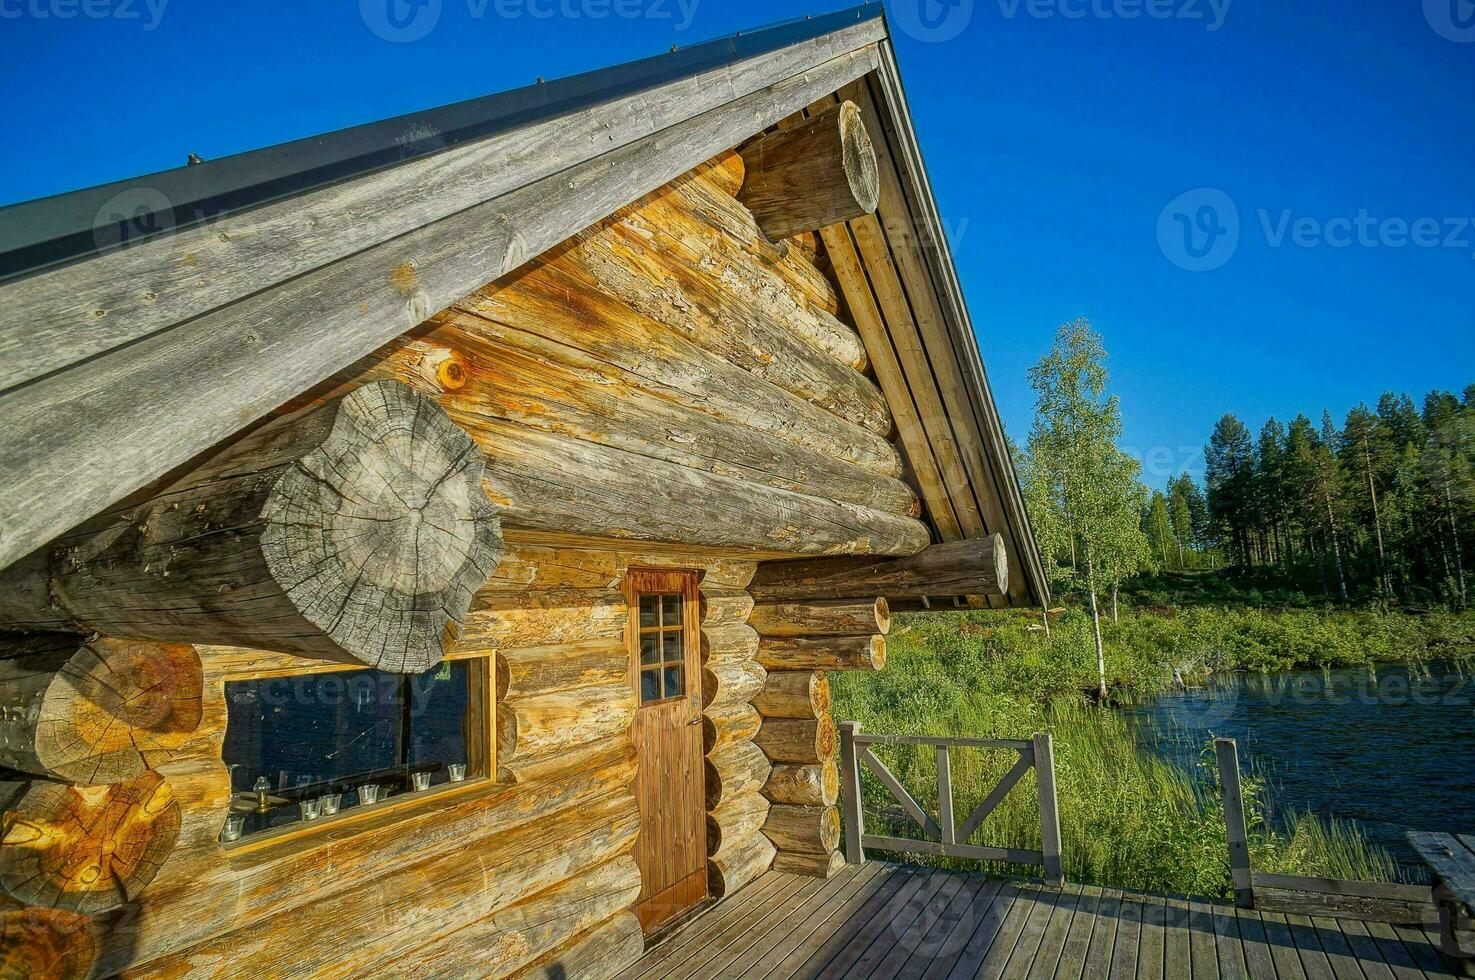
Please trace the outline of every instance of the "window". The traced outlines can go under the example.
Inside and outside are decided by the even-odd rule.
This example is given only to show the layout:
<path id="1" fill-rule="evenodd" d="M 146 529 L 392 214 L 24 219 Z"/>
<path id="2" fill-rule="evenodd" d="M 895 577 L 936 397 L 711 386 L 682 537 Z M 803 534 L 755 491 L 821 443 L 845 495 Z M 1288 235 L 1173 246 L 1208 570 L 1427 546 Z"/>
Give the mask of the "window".
<path id="1" fill-rule="evenodd" d="M 390 798 L 414 795 L 485 775 L 489 738 L 484 720 L 488 671 L 485 660 L 447 661 L 420 675 L 402 675 L 370 669 L 327 671 L 226 682 L 228 721 L 222 756 L 230 773 L 232 792 L 231 817 L 222 836 L 225 841 L 362 810 Z"/>
<path id="2" fill-rule="evenodd" d="M 627 589 L 631 609 L 636 691 L 641 705 L 687 696 L 688 674 L 695 662 L 695 618 L 697 587 L 696 574 L 691 572 L 635 569 L 628 574 Z"/>

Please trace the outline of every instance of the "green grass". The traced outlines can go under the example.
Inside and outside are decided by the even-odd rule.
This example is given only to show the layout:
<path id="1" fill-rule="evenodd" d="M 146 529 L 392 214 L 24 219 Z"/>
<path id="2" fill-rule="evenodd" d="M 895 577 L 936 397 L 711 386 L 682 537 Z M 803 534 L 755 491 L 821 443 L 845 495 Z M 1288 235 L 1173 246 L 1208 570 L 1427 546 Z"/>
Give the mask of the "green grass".
<path id="1" fill-rule="evenodd" d="M 1094 705 L 1095 666 L 1089 619 L 1076 610 L 1054 622 L 1048 640 L 1035 619 L 1016 612 L 972 611 L 899 615 L 889 639 L 887 669 L 876 674 L 833 674 L 834 716 L 856 720 L 873 733 L 1022 738 L 1047 729 L 1053 733 L 1066 875 L 1072 881 L 1125 888 L 1218 895 L 1229 893 L 1226 840 L 1210 758 L 1198 772 L 1187 773 L 1139 745 L 1126 719 L 1112 707 Z M 1108 679 L 1117 701 L 1150 698 L 1183 677 L 1234 669 L 1273 670 L 1429 659 L 1475 649 L 1475 618 L 1299 609 L 1281 611 L 1192 607 L 1179 610 L 1124 610 L 1119 625 L 1106 624 Z M 1353 826 L 1302 815 L 1290 828 L 1268 827 L 1261 815 L 1263 785 L 1252 777 L 1245 780 L 1255 866 L 1262 870 L 1374 880 L 1397 880 L 1397 866 L 1386 853 L 1362 840 Z M 1032 772 L 1004 800 L 974 842 L 1038 850 L 1041 837 Z M 956 749 L 952 755 L 955 807 L 960 823 L 1016 759 L 1006 750 Z M 935 761 L 928 747 L 884 746 L 876 751 L 927 810 L 935 809 Z M 868 772 L 862 787 L 873 832 L 920 836 Z M 927 863 L 977 868 L 977 863 L 928 857 Z"/>

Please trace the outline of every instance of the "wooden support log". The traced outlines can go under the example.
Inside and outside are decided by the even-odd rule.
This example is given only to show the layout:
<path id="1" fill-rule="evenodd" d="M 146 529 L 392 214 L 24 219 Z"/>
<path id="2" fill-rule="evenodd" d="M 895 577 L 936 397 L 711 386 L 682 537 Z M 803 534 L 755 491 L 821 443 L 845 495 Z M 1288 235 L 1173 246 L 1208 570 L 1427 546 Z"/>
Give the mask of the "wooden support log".
<path id="1" fill-rule="evenodd" d="M 748 836 L 740 846 L 722 857 L 708 860 L 708 878 L 709 894 L 715 898 L 729 896 L 770 868 L 776 852 L 775 847 L 763 833 Z"/>
<path id="2" fill-rule="evenodd" d="M 726 589 L 709 587 L 704 584 L 701 590 L 701 625 L 704 630 L 746 623 L 754 608 L 752 599 L 743 589 Z"/>
<path id="3" fill-rule="evenodd" d="M 729 743 L 705 758 L 705 782 L 706 810 L 715 810 L 725 801 L 753 792 L 764 786 L 770 775 L 772 768 L 767 756 L 751 741 Z"/>
<path id="4" fill-rule="evenodd" d="M 755 790 L 726 801 L 707 814 L 707 852 L 710 857 L 719 858 L 739 848 L 748 837 L 759 834 L 767 818 L 770 802 Z"/>
<path id="5" fill-rule="evenodd" d="M 98 952 L 90 917 L 55 909 L 23 908 L 0 912 L 0 976 L 10 980 L 84 980 L 91 974 Z"/>
<path id="6" fill-rule="evenodd" d="M 497 707 L 498 763 L 509 766 L 535 758 L 546 752 L 565 752 L 574 745 L 598 741 L 627 730 L 634 715 L 635 696 L 627 675 L 612 682 L 565 691 L 506 701 Z"/>
<path id="7" fill-rule="evenodd" d="M 838 747 L 838 731 L 832 719 L 826 716 L 815 720 L 773 718 L 764 720 L 753 742 L 775 763 L 812 764 L 828 762 L 834 758 Z"/>
<path id="8" fill-rule="evenodd" d="M 139 777 L 108 786 L 78 787 L 41 780 L 0 783 L 0 887 L 20 902 L 90 915 L 110 910 L 137 898 L 172 852 L 179 835 L 180 809 L 167 782 L 158 773 L 148 772 Z"/>
<path id="9" fill-rule="evenodd" d="M 577 936 L 561 947 L 544 955 L 527 967 L 512 974 L 513 980 L 603 980 L 621 968 L 639 959 L 644 950 L 644 936 L 637 917 L 631 912 L 622 912 Z"/>
<path id="10" fill-rule="evenodd" d="M 822 764 L 796 765 L 785 764 L 773 766 L 771 773 L 762 790 L 764 796 L 774 803 L 815 806 L 833 806 L 838 799 L 840 782 L 838 764 L 832 759 Z"/>
<path id="11" fill-rule="evenodd" d="M 700 650 L 703 664 L 709 666 L 716 664 L 754 662 L 759 652 L 759 638 L 757 633 L 745 623 L 736 623 L 728 625 L 701 629 Z"/>
<path id="12" fill-rule="evenodd" d="M 780 852 L 794 852 L 816 854 L 827 854 L 835 850 L 839 842 L 840 824 L 838 810 L 830 806 L 800 806 L 775 804 L 771 808 L 762 830 Z"/>
<path id="13" fill-rule="evenodd" d="M 782 637 L 766 638 L 761 641 L 757 659 L 770 672 L 798 670 L 881 670 L 886 663 L 886 640 L 884 636 L 842 637 Z"/>
<path id="14" fill-rule="evenodd" d="M 772 870 L 827 879 L 831 877 L 843 868 L 846 862 L 842 853 L 838 851 L 817 854 L 788 851 L 780 851 L 775 855 Z"/>
<path id="15" fill-rule="evenodd" d="M 843 558 L 826 560 L 806 559 L 761 563 L 748 590 L 758 603 L 849 598 L 880 595 L 898 597 L 969 595 L 1008 595 L 1008 567 L 1002 536 L 996 533 L 987 537 L 935 544 L 907 557 L 888 559 Z"/>
<path id="16" fill-rule="evenodd" d="M 749 703 L 763 689 L 768 675 L 764 668 L 752 661 L 716 662 L 702 669 L 703 709 L 714 709 L 740 703 Z"/>
<path id="17" fill-rule="evenodd" d="M 0 625 L 19 630 L 65 630 L 153 640 L 246 646 L 402 672 L 421 672 L 439 662 L 477 590 L 501 558 L 500 527 L 482 484 L 483 460 L 473 441 L 430 400 L 402 385 L 379 382 L 257 429 L 169 486 L 84 525 L 0 576 Z"/>
<path id="18" fill-rule="evenodd" d="M 762 691 L 754 698 L 753 705 L 763 717 L 815 719 L 828 714 L 831 698 L 827 676 L 821 671 L 776 671 L 769 673 Z"/>
<path id="19" fill-rule="evenodd" d="M 628 682 L 629 655 L 621 637 L 609 636 L 568 644 L 501 650 L 495 655 L 497 700 L 517 700 L 593 686 L 608 686 Z"/>
<path id="20" fill-rule="evenodd" d="M 839 600 L 816 602 L 767 603 L 755 605 L 747 621 L 762 637 L 823 636 L 857 636 L 884 635 L 889 632 L 891 622 L 889 605 L 883 597 L 870 600 Z"/>
<path id="21" fill-rule="evenodd" d="M 749 703 L 740 702 L 721 706 L 705 711 L 702 716 L 702 725 L 704 750 L 708 755 L 727 745 L 737 742 L 750 741 L 759 729 L 763 719 Z"/>
<path id="22" fill-rule="evenodd" d="M 749 209 L 767 238 L 774 242 L 875 212 L 879 199 L 879 173 L 876 154 L 856 104 L 848 101 L 816 113 L 802 123 L 758 136 L 738 148 L 745 164 L 745 180 L 737 198 Z"/>
<path id="23" fill-rule="evenodd" d="M 200 660 L 193 646 L 97 637 L 87 641 L 74 635 L 52 633 L 0 641 L 0 765 L 29 773 L 87 785 L 113 783 L 137 777 L 171 758 L 188 741 L 201 722 L 203 677 Z"/>

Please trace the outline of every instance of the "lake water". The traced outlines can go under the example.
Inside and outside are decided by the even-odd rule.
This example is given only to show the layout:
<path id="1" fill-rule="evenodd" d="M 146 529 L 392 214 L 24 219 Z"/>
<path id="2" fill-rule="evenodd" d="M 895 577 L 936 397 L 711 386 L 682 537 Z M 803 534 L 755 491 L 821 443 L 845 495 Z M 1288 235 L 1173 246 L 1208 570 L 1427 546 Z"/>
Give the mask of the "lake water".
<path id="1" fill-rule="evenodd" d="M 1475 672 L 1458 664 L 1299 671 L 1270 675 L 1242 673 L 1215 676 L 1205 687 L 1162 696 L 1150 705 L 1127 709 L 1137 722 L 1139 737 L 1167 757 L 1187 767 L 1199 764 L 1201 747 L 1210 736 L 1236 738 L 1243 768 L 1251 767 L 1267 779 L 1272 820 L 1305 811 L 1356 821 L 1370 838 L 1388 848 L 1401 863 L 1418 866 L 1403 836 L 1408 829 L 1475 832 Z"/>

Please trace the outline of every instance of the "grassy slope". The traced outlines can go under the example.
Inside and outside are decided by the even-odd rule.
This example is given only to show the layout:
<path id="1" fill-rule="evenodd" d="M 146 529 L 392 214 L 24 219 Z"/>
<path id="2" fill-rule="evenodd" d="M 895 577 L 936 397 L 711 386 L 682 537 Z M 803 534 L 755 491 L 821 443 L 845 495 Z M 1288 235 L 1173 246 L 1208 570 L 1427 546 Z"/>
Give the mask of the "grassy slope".
<path id="1" fill-rule="evenodd" d="M 1054 621 L 1048 640 L 1035 619 L 1016 612 L 973 611 L 899 616 L 890 638 L 887 669 L 876 675 L 832 674 L 836 718 L 857 719 L 871 732 L 1021 738 L 1047 728 L 1053 731 L 1067 876 L 1075 881 L 1121 887 L 1225 895 L 1228 883 L 1224 834 L 1211 770 L 1189 775 L 1140 748 L 1120 715 L 1089 702 L 1095 674 L 1089 619 L 1075 610 Z M 1122 610 L 1120 624 L 1106 626 L 1110 685 L 1118 698 L 1148 697 L 1174 683 L 1175 670 L 1185 678 L 1228 669 L 1268 670 L 1425 659 L 1475 647 L 1475 617 L 1288 608 L 1278 611 L 1193 605 L 1180 595 L 1167 598 L 1180 606 Z M 1258 822 L 1252 831 L 1257 869 L 1386 880 L 1394 874 L 1394 864 L 1347 827 L 1307 818 L 1290 832 L 1272 832 Z M 1038 820 L 1032 775 L 1012 791 L 975 840 L 1006 846 L 1039 848 Z M 961 750 L 954 753 L 955 811 L 963 818 L 1014 760 L 1008 752 Z M 935 798 L 935 770 L 931 750 L 890 747 L 881 751 L 888 764 L 924 805 Z M 867 812 L 901 832 L 905 824 L 877 782 L 866 780 Z M 1148 593 L 1134 598 L 1156 604 L 1162 595 Z M 1252 810 L 1259 787 L 1251 780 L 1249 791 Z"/>

